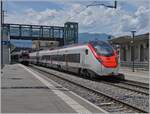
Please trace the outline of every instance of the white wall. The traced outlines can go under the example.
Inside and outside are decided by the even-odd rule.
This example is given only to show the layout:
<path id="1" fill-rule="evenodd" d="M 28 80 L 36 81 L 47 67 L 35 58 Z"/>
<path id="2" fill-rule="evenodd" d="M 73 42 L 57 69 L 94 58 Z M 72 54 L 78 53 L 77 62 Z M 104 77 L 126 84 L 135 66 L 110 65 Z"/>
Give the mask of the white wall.
<path id="1" fill-rule="evenodd" d="M 3 48 L 3 64 L 9 64 L 10 62 L 10 51 L 7 45 L 4 45 Z"/>

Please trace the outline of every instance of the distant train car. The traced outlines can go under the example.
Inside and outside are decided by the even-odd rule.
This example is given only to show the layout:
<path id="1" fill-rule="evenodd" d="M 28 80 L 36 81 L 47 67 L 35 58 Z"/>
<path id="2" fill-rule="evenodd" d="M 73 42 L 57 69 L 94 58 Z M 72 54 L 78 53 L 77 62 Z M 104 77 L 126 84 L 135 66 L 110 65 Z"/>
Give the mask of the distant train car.
<path id="1" fill-rule="evenodd" d="M 21 51 L 19 52 L 13 53 L 11 56 L 13 62 L 18 62 L 24 64 L 24 65 L 28 65 L 29 63 L 29 53 L 25 51 Z"/>
<path id="2" fill-rule="evenodd" d="M 19 62 L 19 58 L 20 52 L 15 52 L 11 54 L 11 62 L 14 63 Z"/>
<path id="3" fill-rule="evenodd" d="M 19 62 L 25 65 L 29 65 L 29 59 L 28 61 L 29 57 L 29 53 L 27 52 L 22 52 L 19 58 Z"/>
<path id="4" fill-rule="evenodd" d="M 89 77 L 101 76 L 105 76 L 118 75 L 118 71 L 119 67 L 118 62 L 118 56 L 115 50 L 107 43 L 103 41 L 94 41 L 83 45 L 79 45 L 66 47 L 61 49 L 49 50 L 43 50 L 38 52 L 30 53 L 29 56 L 30 59 L 29 59 L 31 63 L 40 65 L 48 67 L 52 67 L 56 68 L 60 70 L 64 70 L 73 72 Z"/>

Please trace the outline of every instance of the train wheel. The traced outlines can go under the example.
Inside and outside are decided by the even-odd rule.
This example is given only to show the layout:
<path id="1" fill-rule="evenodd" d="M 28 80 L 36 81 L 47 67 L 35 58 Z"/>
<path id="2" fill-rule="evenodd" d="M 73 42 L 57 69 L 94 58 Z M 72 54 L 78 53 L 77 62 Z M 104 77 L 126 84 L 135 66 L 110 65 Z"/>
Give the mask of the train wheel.
<path id="1" fill-rule="evenodd" d="M 57 66 L 58 71 L 61 71 L 61 67 L 62 66 L 58 65 Z"/>
<path id="2" fill-rule="evenodd" d="M 96 78 L 96 74 L 93 72 L 89 70 L 88 72 L 89 74 L 89 78 L 91 79 Z"/>
<path id="3" fill-rule="evenodd" d="M 86 69 L 83 69 L 83 73 L 82 73 L 84 78 L 88 78 L 92 79 L 93 77 L 90 72 Z"/>
<path id="4" fill-rule="evenodd" d="M 119 74 L 114 76 L 116 79 L 121 80 L 125 80 L 125 78 L 124 74 L 119 73 Z"/>
<path id="5" fill-rule="evenodd" d="M 78 70 L 78 75 L 81 76 L 82 76 L 82 72 L 80 71 L 82 71 L 80 67 Z"/>

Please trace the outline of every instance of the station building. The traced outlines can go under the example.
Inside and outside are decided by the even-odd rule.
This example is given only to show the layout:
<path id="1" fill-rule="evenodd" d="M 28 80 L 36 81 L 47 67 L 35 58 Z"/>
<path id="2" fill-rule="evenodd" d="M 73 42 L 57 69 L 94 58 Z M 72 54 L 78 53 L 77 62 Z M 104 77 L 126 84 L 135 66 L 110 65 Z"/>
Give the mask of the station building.
<path id="1" fill-rule="evenodd" d="M 120 65 L 123 66 L 128 67 L 132 67 L 133 63 L 133 59 L 134 61 L 134 67 L 139 69 L 148 70 L 149 68 L 149 33 L 145 33 L 145 34 L 138 35 L 134 37 L 134 41 L 133 38 L 130 36 L 123 36 L 111 39 L 109 41 L 113 46 L 119 50 L 120 60 Z"/>

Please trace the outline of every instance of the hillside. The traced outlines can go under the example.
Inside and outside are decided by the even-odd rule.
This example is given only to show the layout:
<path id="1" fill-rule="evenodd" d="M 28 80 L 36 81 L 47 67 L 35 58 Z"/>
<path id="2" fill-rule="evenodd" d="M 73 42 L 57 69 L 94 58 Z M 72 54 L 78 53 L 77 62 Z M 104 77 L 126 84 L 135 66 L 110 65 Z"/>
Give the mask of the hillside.
<path id="1" fill-rule="evenodd" d="M 81 43 L 82 43 L 94 40 L 100 40 L 104 41 L 108 40 L 108 38 L 112 35 L 110 35 L 103 33 L 79 33 L 79 35 L 78 42 Z"/>

